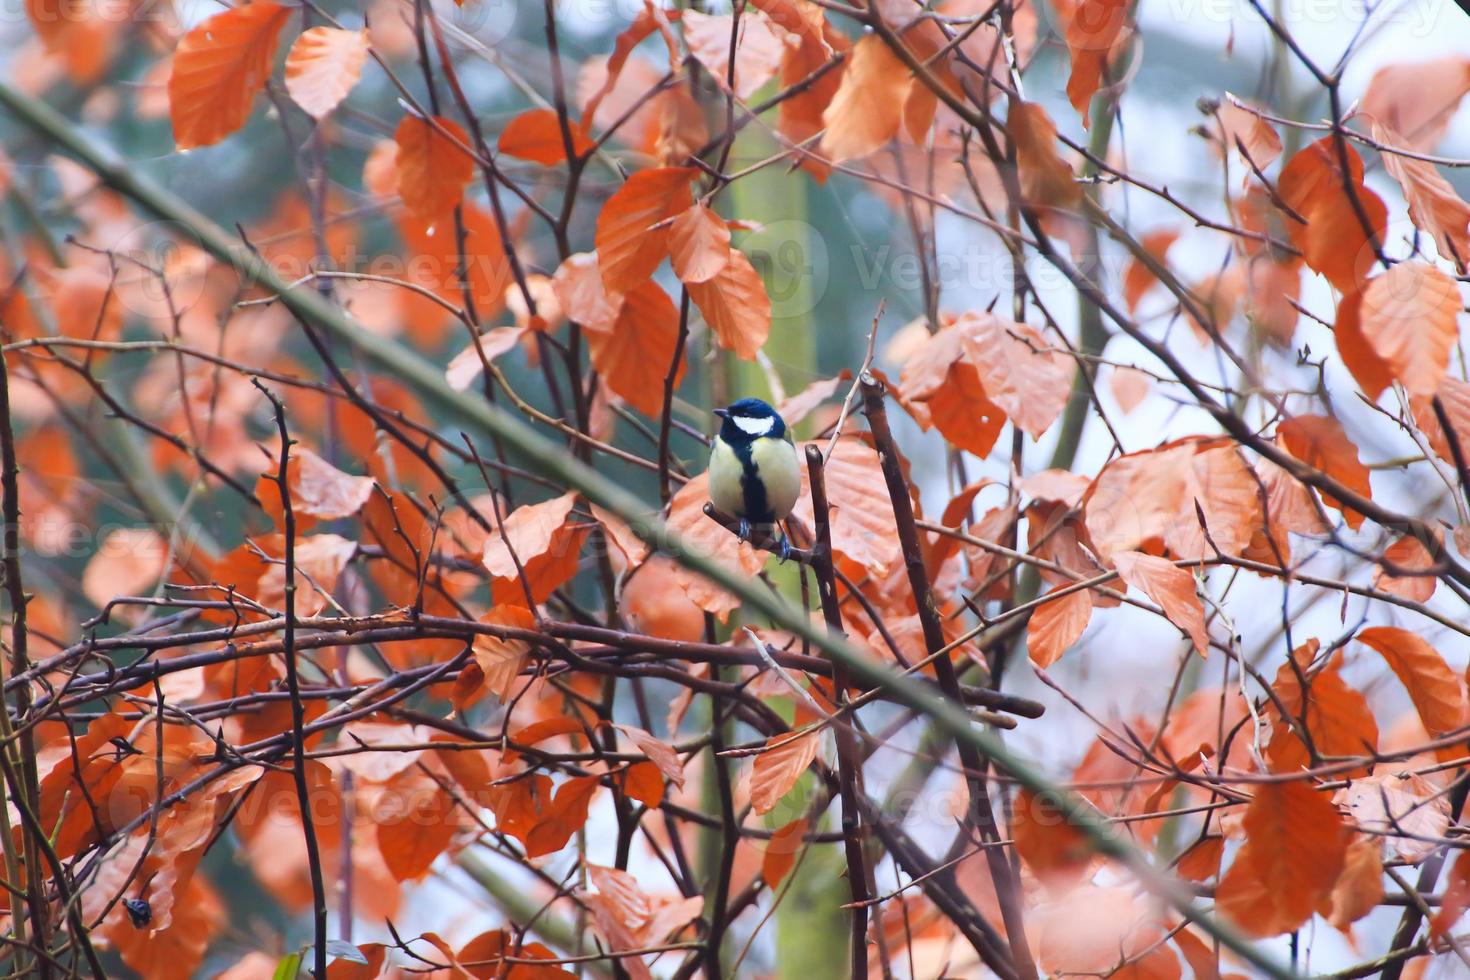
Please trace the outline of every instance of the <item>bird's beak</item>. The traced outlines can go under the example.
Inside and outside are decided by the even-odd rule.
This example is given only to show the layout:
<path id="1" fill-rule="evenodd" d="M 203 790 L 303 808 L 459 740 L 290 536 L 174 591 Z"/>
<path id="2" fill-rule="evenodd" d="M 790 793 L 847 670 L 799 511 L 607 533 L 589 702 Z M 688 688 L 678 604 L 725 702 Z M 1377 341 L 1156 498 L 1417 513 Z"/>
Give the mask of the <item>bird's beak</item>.
<path id="1" fill-rule="evenodd" d="M 713 414 L 723 419 L 729 418 L 729 413 L 728 409 L 722 408 L 713 410 Z"/>

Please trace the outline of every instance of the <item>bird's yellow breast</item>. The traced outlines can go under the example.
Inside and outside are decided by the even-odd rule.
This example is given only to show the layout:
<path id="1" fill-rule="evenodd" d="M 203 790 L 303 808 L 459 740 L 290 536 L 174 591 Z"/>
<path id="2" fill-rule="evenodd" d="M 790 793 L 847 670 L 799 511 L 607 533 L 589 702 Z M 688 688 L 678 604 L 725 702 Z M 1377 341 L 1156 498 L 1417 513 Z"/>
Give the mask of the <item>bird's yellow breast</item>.
<path id="1" fill-rule="evenodd" d="M 790 441 L 778 438 L 760 438 L 751 443 L 751 459 L 757 469 L 758 476 L 766 488 L 767 500 L 771 510 L 778 519 L 784 519 L 793 508 L 800 491 L 800 471 L 796 449 Z"/>

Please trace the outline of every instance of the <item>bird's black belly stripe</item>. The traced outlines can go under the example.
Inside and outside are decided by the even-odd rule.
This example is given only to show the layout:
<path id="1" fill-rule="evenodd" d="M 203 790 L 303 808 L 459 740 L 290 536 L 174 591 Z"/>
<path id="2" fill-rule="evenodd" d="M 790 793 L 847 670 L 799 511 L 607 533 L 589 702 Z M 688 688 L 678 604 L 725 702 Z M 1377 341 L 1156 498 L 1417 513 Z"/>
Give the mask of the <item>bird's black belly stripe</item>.
<path id="1" fill-rule="evenodd" d="M 753 524 L 775 524 L 775 517 L 770 507 L 765 486 L 759 475 L 759 469 L 752 455 L 753 444 L 732 446 L 742 465 L 741 487 L 746 520 Z"/>

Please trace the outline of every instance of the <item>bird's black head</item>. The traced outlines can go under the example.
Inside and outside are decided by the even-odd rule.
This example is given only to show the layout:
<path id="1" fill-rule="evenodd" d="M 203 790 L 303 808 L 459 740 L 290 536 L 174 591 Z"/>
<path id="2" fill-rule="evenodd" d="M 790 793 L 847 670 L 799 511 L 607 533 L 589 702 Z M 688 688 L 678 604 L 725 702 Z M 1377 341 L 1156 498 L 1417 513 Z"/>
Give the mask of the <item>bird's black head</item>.
<path id="1" fill-rule="evenodd" d="M 728 443 L 738 445 L 748 443 L 758 438 L 785 438 L 786 428 L 784 421 L 772 406 L 763 400 L 752 398 L 746 398 L 735 402 L 727 408 L 715 410 L 715 414 L 724 419 L 719 436 Z"/>

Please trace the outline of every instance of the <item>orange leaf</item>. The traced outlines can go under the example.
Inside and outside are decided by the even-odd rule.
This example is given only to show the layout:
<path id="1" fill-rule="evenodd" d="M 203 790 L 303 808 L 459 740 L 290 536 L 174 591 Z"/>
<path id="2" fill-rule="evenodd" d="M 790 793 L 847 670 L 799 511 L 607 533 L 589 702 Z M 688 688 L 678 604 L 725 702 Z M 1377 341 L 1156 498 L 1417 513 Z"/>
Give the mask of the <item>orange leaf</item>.
<path id="1" fill-rule="evenodd" d="M 658 766 L 652 760 L 631 764 L 623 774 L 622 788 L 626 796 L 641 803 L 650 808 L 658 808 L 662 802 L 665 794 L 665 786 L 663 777 Z"/>
<path id="2" fill-rule="evenodd" d="M 1071 71 L 1067 85 L 1068 100 L 1082 116 L 1084 129 L 1088 123 L 1090 101 L 1102 84 L 1102 78 L 1111 50 L 1125 28 L 1129 4 L 1128 0 L 1080 0 L 1073 9 L 1066 31 L 1066 41 L 1071 59 Z"/>
<path id="3" fill-rule="evenodd" d="M 674 361 L 679 339 L 679 312 L 661 286 L 647 278 L 624 295 L 616 320 L 600 330 L 584 323 L 591 362 L 610 390 L 650 417 L 661 416 L 665 381 L 671 370 L 675 371 L 674 385 L 676 389 L 684 374 L 688 357 Z"/>
<path id="4" fill-rule="evenodd" d="M 1130 257 L 1124 271 L 1123 290 L 1125 302 L 1130 312 L 1134 311 L 1139 301 L 1158 281 L 1149 267 L 1135 257 Z M 1178 229 L 1157 229 L 1143 235 L 1138 241 L 1144 252 L 1160 264 L 1164 263 L 1168 251 L 1179 235 Z"/>
<path id="5" fill-rule="evenodd" d="M 119 528 L 110 531 L 97 547 L 86 565 L 81 582 L 82 593 L 99 609 L 116 597 L 145 593 L 162 577 L 167 567 L 170 550 L 168 542 L 151 528 Z"/>
<path id="6" fill-rule="evenodd" d="M 965 356 L 975 367 L 988 398 L 1005 411 L 1014 424 L 1036 438 L 1048 429 L 1068 402 L 1075 368 L 1071 357 L 1052 349 L 1055 345 L 1047 341 L 1032 327 L 1002 319 L 987 313 L 965 315 L 961 320 L 968 321 L 961 335 Z"/>
<path id="7" fill-rule="evenodd" d="M 1272 686 L 1276 696 L 1272 704 L 1272 736 L 1265 752 L 1274 772 L 1296 772 L 1311 765 L 1313 760 L 1305 739 L 1308 735 L 1318 757 L 1352 757 L 1376 752 L 1378 732 L 1372 711 L 1363 695 L 1344 682 L 1334 662 L 1309 676 L 1305 693 L 1298 673 L 1306 672 L 1319 646 L 1318 640 L 1312 639 L 1293 652 L 1291 662 L 1284 663 L 1279 669 Z M 1304 718 L 1306 729 L 1305 736 L 1300 730 Z"/>
<path id="8" fill-rule="evenodd" d="M 177 149 L 184 150 L 218 143 L 244 125 L 257 93 L 264 87 L 270 73 L 281 30 L 293 10 L 267 0 L 259 0 L 211 16 L 189 32 L 177 43 L 168 84 L 170 113 Z"/>
<path id="9" fill-rule="evenodd" d="M 1387 211 L 1380 197 L 1363 184 L 1363 161 L 1351 146 L 1341 147 L 1349 168 L 1346 175 L 1341 166 L 1337 141 L 1330 135 L 1299 151 L 1285 166 L 1279 179 L 1279 192 L 1285 204 L 1307 223 L 1288 216 L 1285 221 L 1293 245 L 1301 251 L 1308 266 L 1328 279 L 1342 293 L 1354 292 L 1376 261 L 1375 245 L 1380 244 L 1387 226 Z M 1362 209 L 1368 225 L 1359 217 L 1358 208 Z"/>
<path id="10" fill-rule="evenodd" d="M 486 538 L 482 560 L 492 579 L 491 588 L 495 602 L 523 606 L 527 588 L 536 603 L 544 602 L 551 593 L 575 575 L 582 541 L 587 531 L 570 526 L 568 520 L 577 497 L 574 491 L 538 504 L 519 506 L 505 517 L 499 529 Z M 523 572 L 525 585 L 520 581 Z"/>
<path id="11" fill-rule="evenodd" d="M 427 873 L 435 860 L 449 844 L 458 828 L 454 799 L 431 779 L 412 769 L 389 783 L 374 805 L 373 812 L 379 849 L 385 864 L 398 881 L 415 880 Z"/>
<path id="12" fill-rule="evenodd" d="M 1330 923 L 1341 931 L 1347 931 L 1350 924 L 1366 916 L 1377 906 L 1384 896 L 1383 876 L 1384 872 L 1381 856 L 1381 846 L 1377 837 L 1359 834 L 1348 847 L 1344 867 L 1332 890 L 1323 913 Z"/>
<path id="13" fill-rule="evenodd" d="M 293 44 L 286 61 L 284 79 L 287 93 L 309 115 L 319 120 L 331 113 L 344 99 L 358 80 L 370 47 L 367 30 L 352 31 L 322 26 L 311 28 L 301 34 Z"/>
<path id="14" fill-rule="evenodd" d="M 1084 589 L 1045 602 L 1032 613 L 1027 628 L 1028 654 L 1038 666 L 1045 668 L 1056 662 L 1070 646 L 1082 636 L 1091 617 L 1093 605 L 1089 591 Z"/>
<path id="15" fill-rule="evenodd" d="M 1450 870 L 1440 909 L 1431 920 L 1431 934 L 1438 936 L 1447 934 L 1470 906 L 1470 851 L 1460 850 Z"/>
<path id="16" fill-rule="evenodd" d="M 525 111 L 506 124 L 498 139 L 500 153 L 549 166 L 560 164 L 566 160 L 566 141 L 558 114 L 554 109 L 540 108 Z M 579 158 L 590 152 L 595 145 L 580 123 L 568 118 L 567 127 L 574 155 Z"/>
<path id="17" fill-rule="evenodd" d="M 1092 861 L 1093 848 L 1085 834 L 1070 822 L 1059 808 L 1039 798 L 1031 790 L 1021 790 L 1013 804 L 1010 829 L 1018 854 L 1036 876 L 1047 886 L 1066 890 L 1081 882 Z"/>
<path id="18" fill-rule="evenodd" d="M 461 208 L 464 237 L 462 250 L 453 214 L 446 212 L 431 219 L 405 213 L 399 217 L 398 229 L 405 246 L 408 280 L 426 288 L 455 305 L 464 304 L 466 287 L 481 321 L 494 316 L 505 304 L 505 293 L 513 278 L 502 237 L 493 215 L 488 211 L 465 201 Z"/>
<path id="19" fill-rule="evenodd" d="M 509 703 L 514 695 L 517 681 L 530 649 L 530 643 L 525 639 L 502 638 L 487 634 L 476 634 L 472 644 L 474 664 L 480 673 L 479 684 L 473 685 L 476 691 L 482 686 L 487 687 L 504 703 Z M 537 626 L 534 616 L 524 607 L 507 603 L 495 607 L 481 619 L 482 623 L 532 630 Z"/>
<path id="20" fill-rule="evenodd" d="M 524 842 L 528 858 L 540 857 L 563 848 L 573 835 L 585 825 L 591 800 L 599 788 L 599 779 L 595 776 L 569 778 L 557 789 L 546 814 L 528 833 Z"/>
<path id="21" fill-rule="evenodd" d="M 469 139 L 464 130 L 452 120 L 436 116 L 429 120 L 405 115 L 394 132 L 397 145 L 397 186 L 400 197 L 411 214 L 424 220 L 442 222 L 461 200 L 464 190 L 474 174 L 474 160 L 461 144 L 468 145 Z M 448 237 L 453 238 L 452 221 L 444 232 Z M 442 270 L 446 277 L 451 270 Z"/>
<path id="22" fill-rule="evenodd" d="M 1224 847 L 1224 838 L 1219 836 L 1207 836 L 1194 844 L 1183 854 L 1175 867 L 1176 873 L 1185 880 L 1202 882 L 1218 874 Z"/>
<path id="23" fill-rule="evenodd" d="M 870 154 L 885 144 L 897 134 L 902 118 L 904 95 L 913 81 L 908 69 L 880 36 L 870 34 L 861 38 L 849 53 L 837 92 L 823 114 L 825 129 L 820 145 L 823 155 L 833 162 L 841 162 Z"/>
<path id="24" fill-rule="evenodd" d="M 775 736 L 767 741 L 767 748 L 755 757 L 750 776 L 749 789 L 751 806 L 758 815 L 770 812 L 785 794 L 791 790 L 816 757 L 820 741 L 820 731 L 808 731 Z"/>
<path id="25" fill-rule="evenodd" d="M 1242 820 L 1247 841 L 1218 885 L 1217 911 L 1236 922 L 1245 933 L 1260 938 L 1294 930 L 1307 921 L 1331 892 L 1343 868 L 1350 833 L 1329 796 L 1301 782 L 1265 783 L 1259 786 Z"/>
<path id="26" fill-rule="evenodd" d="M 516 348 L 526 331 L 524 327 L 493 327 L 483 334 L 473 343 L 452 358 L 445 371 L 445 381 L 457 391 L 464 391 L 482 375 L 485 363 L 492 363 L 499 357 Z"/>
<path id="27" fill-rule="evenodd" d="M 686 284 L 707 282 L 727 267 L 731 261 L 730 230 L 726 223 L 706 205 L 696 204 L 675 218 L 669 229 L 671 261 L 676 275 Z"/>
<path id="28" fill-rule="evenodd" d="M 988 396 L 977 369 L 966 357 L 965 331 L 975 329 L 972 318 L 963 318 L 931 335 L 925 335 L 922 344 L 905 362 L 895 394 L 906 410 L 924 430 L 935 428 L 956 447 L 983 458 L 990 452 L 1006 421 L 1005 412 Z"/>
<path id="29" fill-rule="evenodd" d="M 832 544 L 835 553 L 864 568 L 873 576 L 884 576 L 900 557 L 900 542 L 894 523 L 891 499 L 881 478 L 881 462 L 876 451 L 862 439 L 845 437 L 838 441 L 826 463 L 825 474 L 829 499 L 834 510 L 831 516 Z M 814 521 L 810 500 L 810 476 L 802 467 L 802 490 L 793 513 L 810 528 Z M 826 443 L 819 441 L 818 446 L 826 451 Z"/>
<path id="30" fill-rule="evenodd" d="M 1007 120 L 1007 132 L 1016 149 L 1021 193 L 1027 204 L 1036 207 L 1074 208 L 1082 202 L 1082 190 L 1071 167 L 1059 157 L 1056 149 L 1057 133 L 1055 124 L 1040 105 L 1013 101 Z"/>
<path id="31" fill-rule="evenodd" d="M 1200 450 L 1178 474 L 1182 482 L 1178 508 L 1164 531 L 1164 543 L 1179 558 L 1213 559 L 1217 549 L 1227 555 L 1239 554 L 1249 545 L 1252 534 L 1262 521 L 1260 484 L 1233 443 Z M 1201 512 L 1204 518 L 1203 528 L 1200 521 Z"/>
<path id="32" fill-rule="evenodd" d="M 684 547 L 721 564 L 742 578 L 753 578 L 765 565 L 765 556 L 703 513 L 703 506 L 709 499 L 707 471 L 688 481 L 675 494 L 671 502 L 667 525 L 678 537 Z M 697 573 L 675 566 L 673 574 L 676 581 L 695 605 L 723 620 L 740 605 L 740 601 Z"/>
<path id="33" fill-rule="evenodd" d="M 1120 552 L 1111 556 L 1120 576 L 1129 586 L 1136 588 L 1161 606 L 1166 617 L 1189 637 L 1201 656 L 1207 655 L 1209 641 L 1202 604 L 1197 594 L 1194 576 L 1186 570 L 1165 559 L 1137 552 Z"/>
<path id="34" fill-rule="evenodd" d="M 805 845 L 804 839 L 809 827 L 810 819 L 800 818 L 777 829 L 764 847 L 761 868 L 761 875 L 768 888 L 775 890 L 794 867 L 799 854 Z"/>
<path id="35" fill-rule="evenodd" d="M 1382 274 L 1368 281 L 1362 292 L 1359 313 L 1362 332 L 1368 344 L 1396 380 L 1400 381 L 1411 395 L 1433 395 L 1446 373 L 1450 356 L 1459 338 L 1457 317 L 1462 305 L 1457 285 L 1449 276 L 1424 262 L 1399 262 Z"/>
<path id="36" fill-rule="evenodd" d="M 1379 590 L 1417 602 L 1426 602 L 1435 592 L 1438 582 L 1437 576 L 1433 573 L 1436 563 L 1429 551 L 1418 538 L 1407 534 L 1394 541 L 1381 555 L 1383 564 L 1375 572 L 1373 586 Z"/>
<path id="37" fill-rule="evenodd" d="M 1407 204 L 1410 220 L 1420 229 L 1434 239 L 1440 257 L 1454 262 L 1456 266 L 1463 268 L 1470 258 L 1470 205 L 1465 202 L 1431 162 L 1385 151 L 1380 156 L 1386 170 L 1400 186 Z M 1382 125 L 1376 124 L 1372 127 L 1373 139 L 1388 146 L 1402 146 L 1405 142 L 1402 136 Z"/>
<path id="38" fill-rule="evenodd" d="M 683 764 L 675 750 L 645 730 L 630 726 L 618 725 L 618 729 L 631 738 L 634 743 L 669 781 L 682 788 L 684 781 Z"/>
<path id="39" fill-rule="evenodd" d="M 1278 437 L 1286 450 L 1298 460 L 1327 474 L 1349 489 L 1371 500 L 1372 494 L 1369 472 L 1359 459 L 1357 447 L 1349 440 L 1340 423 L 1334 418 L 1317 415 L 1303 415 L 1284 420 L 1277 428 Z M 1343 512 L 1344 519 L 1350 528 L 1356 529 L 1363 523 L 1363 515 L 1346 507 L 1330 495 L 1323 494 L 1323 502 Z"/>
<path id="40" fill-rule="evenodd" d="M 566 258 L 552 276 L 552 287 L 569 320 L 593 329 L 606 329 L 616 319 L 621 306 L 621 297 L 615 294 L 609 295 L 603 285 L 596 253 L 574 253 Z"/>
<path id="41" fill-rule="evenodd" d="M 1440 400 L 1450 427 L 1459 445 L 1460 453 L 1470 456 L 1470 384 L 1452 377 L 1446 377 L 1435 394 Z M 1415 423 L 1424 434 L 1434 452 L 1447 463 L 1455 464 L 1454 451 L 1450 442 L 1449 435 L 1441 425 L 1430 398 L 1419 397 L 1410 400 Z"/>
<path id="42" fill-rule="evenodd" d="M 734 92 L 739 99 L 747 100 L 779 70 L 787 45 L 766 16 L 752 6 L 744 10 L 739 23 L 733 65 L 730 52 L 733 18 L 730 14 L 712 15 L 686 9 L 682 18 L 684 40 L 690 52 L 705 68 L 722 89 L 729 90 L 729 77 L 733 69 Z"/>
<path id="43" fill-rule="evenodd" d="M 1376 71 L 1369 82 L 1361 104 L 1362 114 L 1380 121 L 1403 137 L 1405 142 L 1398 144 L 1417 152 L 1430 152 L 1441 140 L 1462 99 L 1470 90 L 1470 60 L 1461 54 L 1384 66 Z"/>
<path id="44" fill-rule="evenodd" d="M 769 335 L 771 324 L 771 302 L 761 277 L 744 254 L 736 249 L 730 249 L 725 267 L 706 282 L 688 282 L 689 294 L 722 347 L 747 360 L 753 359 Z"/>
<path id="45" fill-rule="evenodd" d="M 372 494 L 375 482 L 371 477 L 350 475 L 338 469 L 308 449 L 297 447 L 289 454 L 288 477 L 293 510 L 296 516 L 324 520 L 333 520 L 351 516 L 361 510 Z M 283 522 L 278 484 L 275 478 L 275 463 L 258 480 L 257 492 L 267 510 L 279 527 Z"/>
<path id="46" fill-rule="evenodd" d="M 1356 638 L 1382 655 L 1384 659 L 1407 690 L 1426 731 L 1434 738 L 1457 729 L 1464 723 L 1466 706 L 1459 679 L 1435 648 L 1417 634 L 1396 627 L 1380 626 L 1360 630 Z"/>
<path id="47" fill-rule="evenodd" d="M 646 282 L 667 253 L 668 229 L 652 227 L 675 216 L 691 206 L 690 184 L 699 172 L 694 168 L 666 167 L 641 171 L 631 176 L 605 204 L 598 216 L 595 239 L 599 267 L 604 285 L 609 293 L 627 293 Z"/>
<path id="48" fill-rule="evenodd" d="M 1372 401 L 1376 401 L 1383 391 L 1393 383 L 1393 375 L 1389 367 L 1370 345 L 1364 332 L 1360 314 L 1363 294 L 1355 291 L 1343 295 L 1338 305 L 1333 330 L 1337 347 L 1344 364 L 1366 396 Z"/>
<path id="49" fill-rule="evenodd" d="M 1236 104 L 1227 92 L 1227 98 L 1221 102 L 1217 115 L 1222 141 L 1227 151 L 1234 151 L 1255 165 L 1256 169 L 1264 171 L 1280 156 L 1283 148 L 1280 138 L 1270 124 L 1256 114 Z"/>
<path id="50" fill-rule="evenodd" d="M 697 642 L 704 638 L 705 610 L 692 599 L 683 584 L 693 580 L 680 578 L 680 567 L 666 556 L 654 555 L 640 565 L 624 580 L 619 599 L 619 611 L 635 631 L 666 639 Z M 694 588 L 703 595 L 706 587 L 702 578 Z"/>

